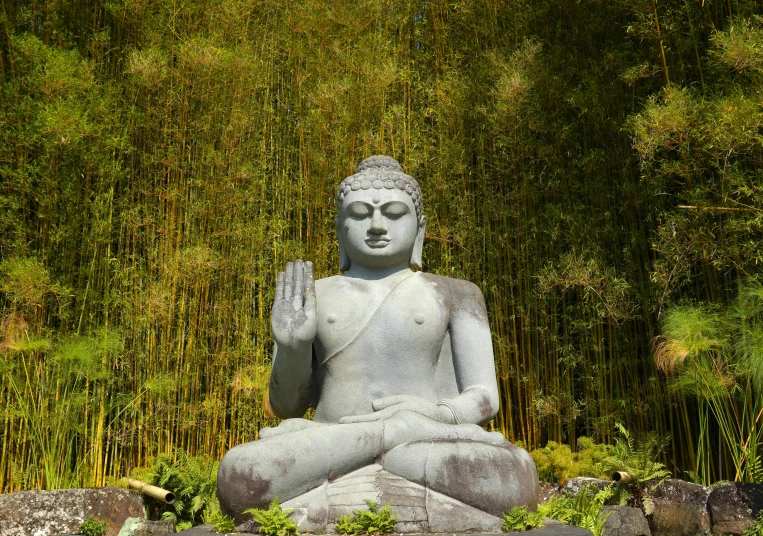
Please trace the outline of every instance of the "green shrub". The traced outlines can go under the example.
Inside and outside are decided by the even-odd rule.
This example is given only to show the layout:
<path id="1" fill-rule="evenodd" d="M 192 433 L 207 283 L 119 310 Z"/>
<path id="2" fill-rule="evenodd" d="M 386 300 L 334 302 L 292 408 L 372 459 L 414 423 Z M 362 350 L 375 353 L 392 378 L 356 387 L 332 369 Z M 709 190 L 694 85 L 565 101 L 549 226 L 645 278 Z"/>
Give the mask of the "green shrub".
<path id="1" fill-rule="evenodd" d="M 259 525 L 259 532 L 266 534 L 268 536 L 284 536 L 292 533 L 296 533 L 298 529 L 297 525 L 287 517 L 291 514 L 292 510 L 283 510 L 278 501 L 277 495 L 271 502 L 268 510 L 258 509 L 253 508 L 245 510 L 243 513 L 252 515 L 253 520 Z"/>
<path id="2" fill-rule="evenodd" d="M 743 531 L 743 536 L 763 536 L 763 510 L 758 512 L 756 520 L 749 526 Z"/>
<path id="3" fill-rule="evenodd" d="M 502 529 L 504 532 L 529 530 L 544 526 L 544 517 L 542 513 L 538 512 L 530 512 L 526 506 L 518 506 L 513 508 L 510 512 L 504 515 L 504 523 Z"/>
<path id="4" fill-rule="evenodd" d="M 83 536 L 102 536 L 108 529 L 108 523 L 98 519 L 91 515 L 82 522 L 80 526 L 80 531 Z"/>
<path id="5" fill-rule="evenodd" d="M 373 501 L 366 499 L 369 510 L 355 510 L 352 515 L 341 516 L 336 525 L 337 532 L 343 534 L 385 534 L 393 532 L 397 519 L 397 515 L 391 515 L 390 508 L 391 502 L 386 504 L 380 511 L 378 508 L 378 504 Z"/>
<path id="6" fill-rule="evenodd" d="M 539 479 L 546 482 L 555 482 L 562 485 L 569 479 L 580 476 L 589 476 L 594 477 L 603 476 L 598 472 L 597 465 L 612 453 L 613 447 L 605 444 L 597 444 L 587 437 L 579 437 L 577 444 L 577 452 L 572 452 L 571 447 L 550 440 L 544 448 L 534 450 L 530 453 L 536 463 Z"/>
<path id="7" fill-rule="evenodd" d="M 667 446 L 669 441 L 668 437 L 661 437 L 653 432 L 649 433 L 640 441 L 636 441 L 622 424 L 616 423 L 618 434 L 615 445 L 610 454 L 596 464 L 597 469 L 601 474 L 610 475 L 615 471 L 623 471 L 628 473 L 633 479 L 634 484 L 640 484 L 656 480 L 662 481 L 672 474 L 657 460 Z"/>
<path id="8" fill-rule="evenodd" d="M 212 525 L 216 533 L 227 533 L 236 532 L 235 520 L 231 517 L 225 515 L 218 509 L 213 510 L 208 510 L 203 517 L 204 523 Z"/>
<path id="9" fill-rule="evenodd" d="M 563 494 L 555 497 L 549 503 L 539 506 L 537 514 L 543 517 L 554 519 L 589 530 L 596 536 L 602 536 L 604 525 L 609 515 L 602 516 L 602 509 L 604 505 L 610 503 L 617 498 L 617 492 L 611 485 L 601 491 L 590 485 L 582 487 L 577 495 Z"/>
<path id="10" fill-rule="evenodd" d="M 170 490 L 175 494 L 176 499 L 172 506 L 149 498 L 149 509 L 151 518 L 171 519 L 175 522 L 176 530 L 181 531 L 203 523 L 206 516 L 210 516 L 220 511 L 216 490 L 217 486 L 216 481 L 219 462 L 205 456 L 190 456 L 184 449 L 176 449 L 174 455 L 166 454 L 160 455 L 156 458 L 153 468 L 133 471 L 134 478 Z"/>
<path id="11" fill-rule="evenodd" d="M 651 494 L 654 489 L 671 474 L 661 462 L 657 461 L 669 442 L 667 437 L 661 437 L 653 432 L 648 434 L 640 441 L 636 441 L 622 424 L 618 423 L 616 425 L 619 433 L 612 453 L 597 464 L 597 468 L 604 474 L 610 475 L 615 471 L 625 471 L 633 478 L 633 483 L 627 487 L 634 492 L 640 506 L 647 516 L 654 512 L 654 504 Z"/>

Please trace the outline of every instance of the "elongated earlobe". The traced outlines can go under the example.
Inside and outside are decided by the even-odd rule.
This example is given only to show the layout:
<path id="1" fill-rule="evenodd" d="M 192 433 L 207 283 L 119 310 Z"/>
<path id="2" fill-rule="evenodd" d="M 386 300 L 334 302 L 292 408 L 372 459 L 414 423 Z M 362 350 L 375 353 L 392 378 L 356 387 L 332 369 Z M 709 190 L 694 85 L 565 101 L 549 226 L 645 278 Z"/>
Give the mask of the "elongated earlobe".
<path id="1" fill-rule="evenodd" d="M 413 270 L 421 270 L 423 266 L 422 258 L 423 254 L 423 245 L 425 233 L 426 219 L 422 216 L 421 223 L 420 221 L 413 249 L 409 263 L 409 267 Z"/>
<path id="2" fill-rule="evenodd" d="M 347 254 L 344 244 L 344 239 L 343 234 L 341 230 L 340 222 L 339 218 L 336 218 L 335 221 L 337 236 L 339 244 L 339 256 L 340 254 L 339 269 L 340 271 L 344 272 L 350 269 L 351 264 L 349 256 Z"/>

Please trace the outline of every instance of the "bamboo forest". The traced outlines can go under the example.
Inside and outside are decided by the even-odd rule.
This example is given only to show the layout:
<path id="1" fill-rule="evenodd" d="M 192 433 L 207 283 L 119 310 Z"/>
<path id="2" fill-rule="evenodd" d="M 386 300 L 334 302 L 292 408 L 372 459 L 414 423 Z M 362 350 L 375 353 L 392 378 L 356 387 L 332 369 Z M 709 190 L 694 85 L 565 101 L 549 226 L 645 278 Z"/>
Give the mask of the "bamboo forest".
<path id="1" fill-rule="evenodd" d="M 269 320 L 278 271 L 295 257 L 313 260 L 317 278 L 340 273 L 335 223 L 337 186 L 368 155 L 392 155 L 421 184 L 426 225 L 424 271 L 473 281 L 484 293 L 490 320 L 502 408 L 488 427 L 531 450 L 554 442 L 575 447 L 580 437 L 612 445 L 621 426 L 636 438 L 654 434 L 668 439 L 661 460 L 673 475 L 706 484 L 722 480 L 763 483 L 763 4 L 756 0 L 286 0 L 0 0 L 0 491 L 103 485 L 175 449 L 219 460 L 232 446 L 256 439 L 260 428 L 276 424 L 267 396 L 273 343 Z"/>

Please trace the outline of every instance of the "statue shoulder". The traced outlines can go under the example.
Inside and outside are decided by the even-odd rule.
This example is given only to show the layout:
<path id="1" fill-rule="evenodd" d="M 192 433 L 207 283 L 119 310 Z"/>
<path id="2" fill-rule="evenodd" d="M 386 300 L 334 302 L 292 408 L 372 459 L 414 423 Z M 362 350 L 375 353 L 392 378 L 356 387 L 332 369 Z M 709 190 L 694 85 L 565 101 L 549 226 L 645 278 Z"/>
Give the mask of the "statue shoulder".
<path id="1" fill-rule="evenodd" d="M 479 287 L 470 281 L 442 276 L 426 273 L 420 273 L 424 278 L 435 286 L 443 295 L 449 305 L 452 312 L 467 312 L 475 316 L 482 318 L 487 318 L 485 302 L 483 295 Z"/>
<path id="2" fill-rule="evenodd" d="M 340 274 L 323 278 L 315 280 L 316 293 L 319 294 L 326 292 L 330 292 L 335 289 L 342 283 Z"/>

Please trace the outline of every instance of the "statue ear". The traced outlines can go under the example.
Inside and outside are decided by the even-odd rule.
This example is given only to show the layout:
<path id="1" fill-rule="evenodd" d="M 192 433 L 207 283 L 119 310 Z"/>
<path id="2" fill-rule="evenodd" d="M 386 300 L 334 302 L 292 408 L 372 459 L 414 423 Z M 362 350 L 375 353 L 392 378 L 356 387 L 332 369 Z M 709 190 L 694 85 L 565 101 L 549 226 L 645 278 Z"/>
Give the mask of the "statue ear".
<path id="1" fill-rule="evenodd" d="M 420 221 L 413 249 L 409 263 L 409 267 L 413 270 L 421 270 L 423 265 L 422 261 L 423 249 L 423 245 L 425 233 L 426 219 L 422 216 L 421 223 Z"/>
<path id="2" fill-rule="evenodd" d="M 349 256 L 347 254 L 343 241 L 344 241 L 339 218 L 336 218 L 335 221 L 337 236 L 339 244 L 339 256 L 340 254 L 339 270 L 344 272 L 350 269 L 351 264 Z"/>

